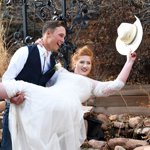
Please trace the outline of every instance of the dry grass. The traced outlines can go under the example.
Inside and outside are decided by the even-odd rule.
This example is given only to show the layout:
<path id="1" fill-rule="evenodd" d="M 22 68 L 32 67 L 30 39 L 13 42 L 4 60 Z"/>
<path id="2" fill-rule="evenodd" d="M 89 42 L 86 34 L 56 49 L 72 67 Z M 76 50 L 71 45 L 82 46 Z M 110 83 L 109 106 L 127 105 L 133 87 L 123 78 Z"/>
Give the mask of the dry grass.
<path id="1" fill-rule="evenodd" d="M 7 68 L 10 56 L 9 57 L 8 50 L 6 49 L 5 42 L 5 31 L 6 31 L 3 26 L 2 24 L 2 20 L 0 20 L 0 76 L 1 78 L 6 69 Z"/>
<path id="2" fill-rule="evenodd" d="M 0 15 L 1 13 L 0 20 L 0 76 L 1 78 L 6 69 L 8 65 L 10 58 L 8 51 L 8 49 L 6 47 L 5 38 L 5 34 L 7 30 L 7 28 L 4 28 L 2 21 L 3 15 L 2 10 L 1 12 L 2 5 L 2 1 L 0 0 Z"/>

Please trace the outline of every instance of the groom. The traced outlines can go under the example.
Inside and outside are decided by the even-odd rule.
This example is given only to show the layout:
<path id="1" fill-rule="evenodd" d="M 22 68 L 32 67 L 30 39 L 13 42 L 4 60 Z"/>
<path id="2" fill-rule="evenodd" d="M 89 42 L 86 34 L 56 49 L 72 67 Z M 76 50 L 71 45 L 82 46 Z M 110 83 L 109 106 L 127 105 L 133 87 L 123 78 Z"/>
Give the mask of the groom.
<path id="1" fill-rule="evenodd" d="M 9 80 L 13 79 L 17 80 L 21 80 L 39 85 L 44 86 L 48 83 L 50 85 L 55 75 L 55 68 L 54 70 L 55 62 L 54 57 L 52 57 L 52 52 L 58 52 L 58 50 L 63 43 L 64 43 L 64 39 L 66 35 L 66 31 L 65 26 L 62 21 L 49 21 L 44 24 L 42 31 L 42 34 L 43 46 L 38 45 L 34 45 L 26 46 L 19 48 L 15 53 L 11 59 L 10 63 L 7 69 L 2 78 L 3 82 L 5 80 Z M 24 100 L 22 94 L 18 93 L 15 97 L 6 102 L 6 107 L 5 112 L 3 118 L 3 129 L 1 146 L 0 150 L 12 150 L 12 146 L 10 134 L 8 126 L 9 124 L 8 120 L 9 112 L 9 108 L 10 102 L 17 105 L 21 104 Z"/>

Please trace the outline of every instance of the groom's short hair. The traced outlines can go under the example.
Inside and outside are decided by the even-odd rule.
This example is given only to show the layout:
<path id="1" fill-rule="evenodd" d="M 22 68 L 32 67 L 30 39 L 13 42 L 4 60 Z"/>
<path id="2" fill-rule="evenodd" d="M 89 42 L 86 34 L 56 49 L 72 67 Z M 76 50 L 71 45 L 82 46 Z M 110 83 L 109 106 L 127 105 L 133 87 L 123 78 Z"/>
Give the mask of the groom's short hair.
<path id="1" fill-rule="evenodd" d="M 61 26 L 65 28 L 65 23 L 62 21 L 56 20 L 53 20 L 49 21 L 45 22 L 45 23 L 42 30 L 42 34 L 44 34 L 48 29 L 55 30 L 55 28 L 56 28 Z"/>

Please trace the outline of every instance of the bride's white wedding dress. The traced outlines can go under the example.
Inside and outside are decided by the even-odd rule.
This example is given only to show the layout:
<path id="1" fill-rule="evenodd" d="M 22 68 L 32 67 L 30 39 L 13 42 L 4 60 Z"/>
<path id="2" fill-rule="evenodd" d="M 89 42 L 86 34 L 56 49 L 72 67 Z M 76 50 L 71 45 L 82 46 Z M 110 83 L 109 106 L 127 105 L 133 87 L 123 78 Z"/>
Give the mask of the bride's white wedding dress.
<path id="1" fill-rule="evenodd" d="M 11 104 L 9 114 L 9 126 L 11 134 L 13 150 L 79 150 L 81 145 L 84 141 L 86 137 L 86 133 L 84 124 L 82 107 L 81 103 L 86 101 L 92 95 L 99 96 L 103 96 L 111 94 L 115 91 L 120 90 L 124 84 L 120 81 L 100 82 L 66 71 L 59 71 L 58 78 L 54 86 L 47 88 L 21 81 L 7 81 L 3 83 L 6 89 L 8 96 L 11 97 L 15 95 L 19 91 L 24 93 L 25 97 L 24 103 L 18 106 Z"/>

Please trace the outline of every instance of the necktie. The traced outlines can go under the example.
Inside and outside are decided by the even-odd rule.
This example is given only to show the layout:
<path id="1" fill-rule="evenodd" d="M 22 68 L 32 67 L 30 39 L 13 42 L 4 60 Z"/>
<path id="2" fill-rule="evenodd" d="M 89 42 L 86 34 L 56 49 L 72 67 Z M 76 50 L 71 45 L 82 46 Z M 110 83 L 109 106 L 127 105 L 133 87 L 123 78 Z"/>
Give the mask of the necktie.
<path id="1" fill-rule="evenodd" d="M 40 85 L 45 86 L 47 82 L 48 80 L 49 82 L 49 80 L 53 75 L 55 72 L 55 68 L 54 67 L 56 63 L 55 61 L 56 57 L 56 56 L 57 55 L 52 53 L 49 59 L 50 63 L 50 65 L 48 71 L 47 71 L 44 73 L 43 74 L 39 82 Z"/>
<path id="2" fill-rule="evenodd" d="M 45 70 L 43 69 L 45 69 L 46 57 L 45 55 L 44 57 L 44 61 L 42 70 L 44 74 Z"/>

